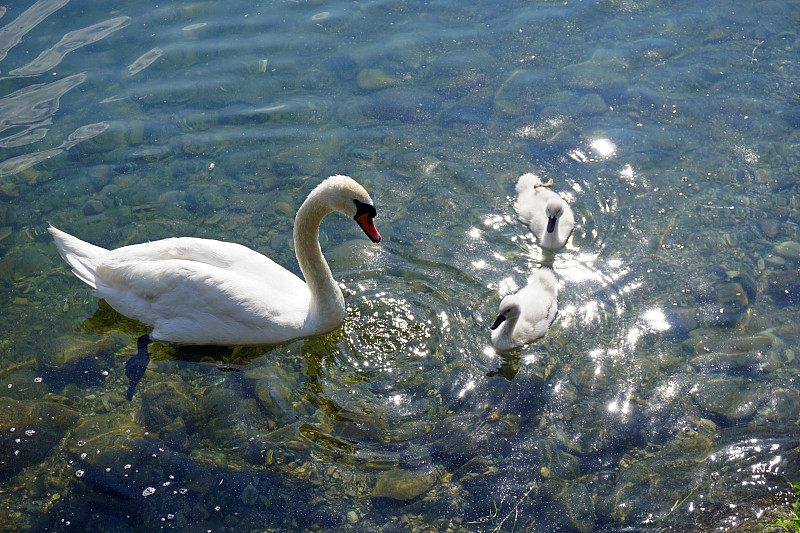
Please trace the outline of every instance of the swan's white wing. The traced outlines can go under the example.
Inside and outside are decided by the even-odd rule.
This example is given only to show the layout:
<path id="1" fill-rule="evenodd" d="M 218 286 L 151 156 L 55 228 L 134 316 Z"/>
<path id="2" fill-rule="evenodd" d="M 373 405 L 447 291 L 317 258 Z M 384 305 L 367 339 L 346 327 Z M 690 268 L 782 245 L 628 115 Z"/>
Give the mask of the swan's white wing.
<path id="1" fill-rule="evenodd" d="M 283 342 L 301 333 L 307 317 L 310 299 L 308 288 L 300 278 L 260 254 L 250 251 L 256 258 L 240 251 L 239 260 L 253 262 L 261 268 L 243 273 L 241 266 L 222 258 L 214 262 L 231 267 L 226 268 L 212 264 L 210 256 L 194 254 L 194 259 L 167 259 L 135 260 L 127 256 L 138 245 L 123 248 L 127 253 L 106 258 L 97 270 L 97 293 L 119 312 L 154 326 L 153 336 L 158 339 L 199 344 L 248 344 L 266 342 Z"/>
<path id="2" fill-rule="evenodd" d="M 564 211 L 558 221 L 559 241 L 565 243 L 573 231 L 575 224 L 574 215 L 568 203 L 564 201 Z"/>
<path id="3" fill-rule="evenodd" d="M 514 206 L 520 220 L 530 228 L 537 238 L 541 239 L 545 232 L 547 223 L 546 206 L 549 195 L 555 195 L 549 189 L 537 188 L 535 189 L 532 188 L 521 191 Z"/>
<path id="4" fill-rule="evenodd" d="M 105 263 L 123 264 L 128 261 L 160 261 L 170 259 L 192 261 L 246 274 L 256 274 L 260 271 L 270 274 L 295 276 L 269 258 L 245 246 L 236 243 L 207 239 L 187 237 L 177 237 L 128 246 L 109 251 L 104 258 Z"/>
<path id="5" fill-rule="evenodd" d="M 551 270 L 542 268 L 536 271 L 531 275 L 526 286 L 517 293 L 521 302 L 522 312 L 517 325 L 519 337 L 527 343 L 535 340 L 545 335 L 557 313 L 557 282 Z"/>

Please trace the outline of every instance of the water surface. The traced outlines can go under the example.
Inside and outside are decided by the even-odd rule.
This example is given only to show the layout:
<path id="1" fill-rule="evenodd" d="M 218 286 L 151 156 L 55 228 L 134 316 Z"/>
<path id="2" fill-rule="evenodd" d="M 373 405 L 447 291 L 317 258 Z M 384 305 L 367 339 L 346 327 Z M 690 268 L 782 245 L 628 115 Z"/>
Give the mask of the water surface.
<path id="1" fill-rule="evenodd" d="M 800 11 L 794 2 L 610 1 L 462 2 L 122 2 L 106 8 L 61 0 L 42 0 L 0 9 L 0 179 L 1 387 L 0 522 L 4 530 L 343 531 L 758 531 L 789 508 L 789 480 L 798 480 L 797 307 L 800 285 L 797 27 Z M 152 345 L 153 360 L 129 403 L 124 366 L 144 328 L 115 315 L 67 270 L 46 232 L 47 223 L 108 248 L 180 235 L 245 243 L 298 273 L 290 237 L 295 210 L 317 182 L 335 173 L 352 175 L 371 192 L 384 242 L 373 246 L 347 218 L 330 215 L 321 226 L 321 245 L 343 290 L 349 314 L 339 331 L 278 347 L 230 350 Z M 524 286 L 529 273 L 550 264 L 559 279 L 559 314 L 544 340 L 507 354 L 494 352 L 488 330 L 502 296 Z M 515 182 L 525 171 L 541 174 L 571 203 L 578 224 L 566 248 L 544 255 L 512 209 Z"/>

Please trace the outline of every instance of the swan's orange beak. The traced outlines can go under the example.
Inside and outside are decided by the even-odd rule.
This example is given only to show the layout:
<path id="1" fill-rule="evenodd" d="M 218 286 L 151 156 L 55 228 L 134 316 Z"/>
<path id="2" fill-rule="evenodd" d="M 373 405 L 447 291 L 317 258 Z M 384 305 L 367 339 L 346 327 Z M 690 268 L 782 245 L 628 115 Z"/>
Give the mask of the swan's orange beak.
<path id="1" fill-rule="evenodd" d="M 355 220 L 372 242 L 379 243 L 381 239 L 380 235 L 374 224 L 373 219 L 374 215 L 371 216 L 371 213 L 364 213 L 355 217 Z"/>

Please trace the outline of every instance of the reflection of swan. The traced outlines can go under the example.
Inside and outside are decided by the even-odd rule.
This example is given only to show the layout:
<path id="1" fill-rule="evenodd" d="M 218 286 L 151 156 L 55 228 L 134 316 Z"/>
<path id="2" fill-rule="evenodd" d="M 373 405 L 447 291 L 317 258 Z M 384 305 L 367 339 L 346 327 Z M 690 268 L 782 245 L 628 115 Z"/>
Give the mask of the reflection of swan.
<path id="1" fill-rule="evenodd" d="M 541 268 L 531 275 L 526 286 L 516 293 L 505 296 L 501 302 L 497 318 L 490 327 L 492 343 L 497 350 L 509 350 L 534 341 L 544 336 L 555 317 L 557 310 L 557 288 L 555 276 L 550 268 Z"/>
<path id="2" fill-rule="evenodd" d="M 268 258 L 242 245 L 214 240 L 184 237 L 127 246 L 110 251 L 82 241 L 53 227 L 49 228 L 59 252 L 80 279 L 96 289 L 96 293 L 122 314 L 153 326 L 152 337 L 157 340 L 191 344 L 239 345 L 250 344 L 275 344 L 331 331 L 340 325 L 346 315 L 343 297 L 319 246 L 318 230 L 323 217 L 335 210 L 353 217 L 373 242 L 380 242 L 380 236 L 373 222 L 376 211 L 367 191 L 353 179 L 340 175 L 328 178 L 313 190 L 297 212 L 294 228 L 294 240 L 297 259 L 306 282 Z"/>
<path id="3" fill-rule="evenodd" d="M 570 207 L 561 197 L 550 189 L 553 183 L 551 179 L 546 182 L 542 182 L 539 177 L 531 173 L 527 173 L 521 176 L 516 187 L 518 196 L 514 206 L 518 216 L 522 222 L 529 226 L 543 249 L 558 250 L 564 246 L 574 227 L 574 217 Z"/>

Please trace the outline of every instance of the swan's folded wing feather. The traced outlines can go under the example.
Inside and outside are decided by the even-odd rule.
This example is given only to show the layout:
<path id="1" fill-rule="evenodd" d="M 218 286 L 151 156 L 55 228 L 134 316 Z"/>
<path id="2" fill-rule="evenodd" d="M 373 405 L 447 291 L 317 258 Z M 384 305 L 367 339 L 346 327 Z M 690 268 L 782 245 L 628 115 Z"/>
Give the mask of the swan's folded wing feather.
<path id="1" fill-rule="evenodd" d="M 203 323 L 202 317 L 223 317 L 224 321 L 247 328 L 261 328 L 270 323 L 279 329 L 288 323 L 303 322 L 310 298 L 306 284 L 296 276 L 274 263 L 269 272 L 252 272 L 247 277 L 236 270 L 222 268 L 206 263 L 182 259 L 169 259 L 156 261 L 105 261 L 98 270 L 97 292 L 121 313 L 157 327 L 168 321 L 182 321 L 196 329 Z M 287 298 L 292 298 L 290 306 Z"/>
<path id="2" fill-rule="evenodd" d="M 529 226 L 532 232 L 539 238 L 544 234 L 547 219 L 545 209 L 547 199 L 546 195 L 551 192 L 549 190 L 535 189 L 527 189 L 520 193 L 514 205 L 515 210 L 520 221 Z"/>
<path id="3" fill-rule="evenodd" d="M 207 239 L 188 237 L 177 237 L 131 245 L 109 251 L 105 258 L 106 263 L 122 264 L 127 262 L 142 261 L 186 260 L 230 270 L 245 272 L 271 271 L 275 269 L 286 270 L 269 258 L 245 246 L 236 243 Z"/>

